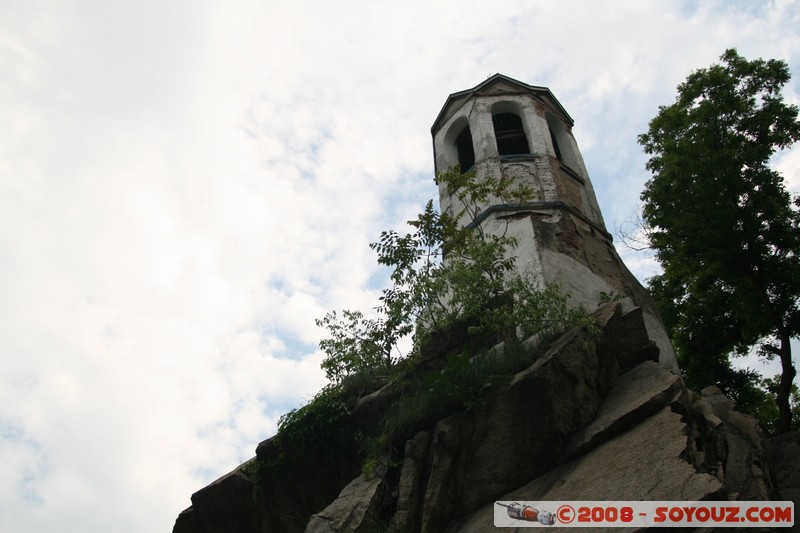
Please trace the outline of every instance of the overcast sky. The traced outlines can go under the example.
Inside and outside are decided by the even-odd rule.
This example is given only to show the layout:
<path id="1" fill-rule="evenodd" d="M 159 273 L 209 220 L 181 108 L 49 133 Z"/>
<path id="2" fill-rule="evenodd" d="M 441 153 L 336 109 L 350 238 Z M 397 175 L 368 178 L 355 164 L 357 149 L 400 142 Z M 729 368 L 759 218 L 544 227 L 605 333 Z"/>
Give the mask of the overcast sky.
<path id="1" fill-rule="evenodd" d="M 800 2 L 788 1 L 458 1 L 83 0 L 0 0 L 0 358 L 0 531 L 48 533 L 168 532 L 192 493 L 253 455 L 258 442 L 274 434 L 279 415 L 307 401 L 324 383 L 314 319 L 335 308 L 371 309 L 385 278 L 368 246 L 383 229 L 398 228 L 435 195 L 430 127 L 449 93 L 471 88 L 497 71 L 530 84 L 548 86 L 575 120 L 574 132 L 611 231 L 636 211 L 647 173 L 636 137 L 691 70 L 713 64 L 728 46 L 747 57 L 781 58 L 800 77 Z M 794 191 L 800 190 L 800 150 L 775 158 Z M 628 264 L 642 278 L 655 272 L 653 261 L 626 253 Z M 800 78 L 785 90 L 787 100 L 800 102 Z"/>

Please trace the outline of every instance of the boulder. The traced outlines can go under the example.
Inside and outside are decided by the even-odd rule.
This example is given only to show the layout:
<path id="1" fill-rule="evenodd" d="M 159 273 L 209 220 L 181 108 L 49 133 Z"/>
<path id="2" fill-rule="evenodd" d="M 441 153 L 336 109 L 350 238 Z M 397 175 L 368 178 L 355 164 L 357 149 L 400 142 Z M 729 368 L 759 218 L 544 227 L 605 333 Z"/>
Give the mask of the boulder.
<path id="1" fill-rule="evenodd" d="M 775 476 L 775 483 L 781 500 L 790 500 L 794 502 L 795 516 L 800 508 L 800 431 L 793 431 L 770 438 L 767 442 L 767 450 Z M 795 518 L 795 525 L 799 522 Z"/>
<path id="2" fill-rule="evenodd" d="M 720 465 L 728 499 L 735 500 L 757 500 L 774 499 L 778 496 L 774 489 L 769 469 L 769 463 L 764 445 L 764 435 L 759 425 L 755 419 L 736 410 L 734 402 L 728 398 L 716 387 L 712 386 L 703 390 L 692 406 L 693 411 L 705 414 L 698 422 L 712 428 L 714 435 L 709 438 L 707 429 L 704 441 L 712 445 L 704 445 L 701 450 L 706 456 L 706 450 L 713 449 L 716 460 L 714 469 L 719 477 Z M 709 416 L 709 409 L 702 405 L 707 402 L 713 415 Z"/>
<path id="3" fill-rule="evenodd" d="M 304 533 L 356 533 L 363 532 L 372 526 L 380 498 L 380 491 L 382 484 L 381 476 L 368 477 L 361 475 L 344 487 L 338 497 L 322 511 L 311 516 Z"/>
<path id="4" fill-rule="evenodd" d="M 604 399 L 596 416 L 590 424 L 576 433 L 567 445 L 564 454 L 564 459 L 570 459 L 579 455 L 614 436 L 622 433 L 646 417 L 657 412 L 677 399 L 683 389 L 681 379 L 658 363 L 646 361 L 620 377 L 616 380 L 608 395 Z"/>
<path id="5" fill-rule="evenodd" d="M 423 487 L 426 462 L 431 439 L 431 431 L 422 431 L 406 443 L 398 485 L 398 497 L 396 509 L 389 528 L 389 533 L 403 533 L 414 530 L 419 521 L 419 515 L 421 508 L 421 499 Z"/>
<path id="6" fill-rule="evenodd" d="M 254 464 L 252 459 L 192 495 L 192 505 L 178 516 L 172 533 L 215 533 L 219 531 L 225 531 L 229 533 L 249 533 L 259 530 L 262 518 L 262 509 L 254 498 L 253 485 L 246 471 Z"/>

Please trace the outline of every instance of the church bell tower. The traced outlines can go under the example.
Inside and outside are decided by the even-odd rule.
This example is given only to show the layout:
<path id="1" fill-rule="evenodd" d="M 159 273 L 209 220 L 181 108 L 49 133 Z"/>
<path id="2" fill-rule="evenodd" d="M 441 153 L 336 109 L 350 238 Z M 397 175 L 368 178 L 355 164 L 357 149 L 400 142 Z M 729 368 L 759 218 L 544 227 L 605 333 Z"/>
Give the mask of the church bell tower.
<path id="1" fill-rule="evenodd" d="M 615 294 L 622 297 L 623 312 L 641 312 L 651 341 L 659 348 L 659 361 L 668 368 L 678 371 L 672 346 L 654 303 L 646 291 L 625 266 L 614 248 L 612 236 L 607 232 L 589 176 L 572 132 L 573 120 L 548 88 L 529 85 L 498 73 L 473 88 L 450 95 L 432 126 L 435 166 L 437 174 L 459 166 L 462 172 L 474 171 L 478 179 L 496 177 L 522 183 L 529 192 L 529 197 L 518 203 L 508 204 L 499 199 L 487 203 L 472 223 L 481 225 L 488 232 L 501 227 L 517 240 L 515 267 L 536 273 L 545 284 L 557 284 L 570 295 L 570 302 L 594 311 L 604 294 Z M 439 194 L 441 212 L 458 212 L 457 199 L 441 184 Z"/>

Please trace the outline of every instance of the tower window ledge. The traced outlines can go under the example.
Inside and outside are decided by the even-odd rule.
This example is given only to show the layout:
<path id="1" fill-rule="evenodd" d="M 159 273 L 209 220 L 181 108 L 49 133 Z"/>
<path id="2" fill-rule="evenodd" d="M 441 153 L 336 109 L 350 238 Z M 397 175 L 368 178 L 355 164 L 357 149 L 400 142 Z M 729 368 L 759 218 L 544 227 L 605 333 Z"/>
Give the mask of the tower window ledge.
<path id="1" fill-rule="evenodd" d="M 585 184 L 584 178 L 577 172 L 562 162 L 560 162 L 560 167 L 566 174 L 580 182 L 580 183 Z"/>
<path id="2" fill-rule="evenodd" d="M 532 161 L 537 157 L 532 154 L 513 154 L 511 155 L 500 155 L 499 157 L 501 162 L 525 161 Z"/>
<path id="3" fill-rule="evenodd" d="M 462 175 L 467 173 L 475 171 L 475 164 L 472 164 L 472 165 L 465 169 L 461 168 L 460 172 Z"/>

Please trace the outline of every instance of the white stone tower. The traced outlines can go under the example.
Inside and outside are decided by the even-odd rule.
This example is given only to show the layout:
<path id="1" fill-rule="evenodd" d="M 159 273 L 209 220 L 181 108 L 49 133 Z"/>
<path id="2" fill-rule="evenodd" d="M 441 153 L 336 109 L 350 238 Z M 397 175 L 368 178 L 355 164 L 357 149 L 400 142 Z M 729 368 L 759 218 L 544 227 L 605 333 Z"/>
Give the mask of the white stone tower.
<path id="1" fill-rule="evenodd" d="M 659 349 L 659 359 L 662 364 L 677 372 L 674 352 L 654 303 L 642 286 L 623 264 L 612 243 L 612 236 L 607 232 L 588 173 L 572 133 L 573 121 L 548 88 L 529 85 L 497 73 L 472 89 L 450 94 L 432 127 L 436 172 L 442 172 L 459 164 L 463 171 L 475 170 L 478 179 L 491 176 L 523 182 L 532 192 L 530 197 L 520 204 L 506 205 L 499 199 L 483 207 L 476 222 L 489 231 L 500 225 L 518 240 L 519 245 L 515 250 L 517 267 L 538 273 L 546 284 L 556 283 L 569 293 L 572 302 L 592 310 L 597 307 L 603 293 L 621 295 L 624 312 L 640 307 L 650 338 Z M 454 209 L 455 200 L 442 185 L 440 189 L 440 204 L 442 212 Z"/>

